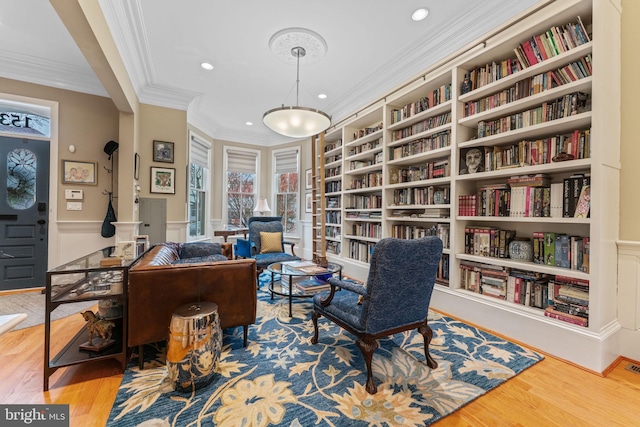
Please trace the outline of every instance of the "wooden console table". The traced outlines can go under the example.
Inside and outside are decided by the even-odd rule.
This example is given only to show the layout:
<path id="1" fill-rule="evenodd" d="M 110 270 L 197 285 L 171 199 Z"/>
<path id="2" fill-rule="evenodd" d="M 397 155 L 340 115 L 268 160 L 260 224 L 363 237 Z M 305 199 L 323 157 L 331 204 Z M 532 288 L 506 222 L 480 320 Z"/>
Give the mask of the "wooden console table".
<path id="1" fill-rule="evenodd" d="M 236 228 L 238 229 L 220 230 L 215 230 L 214 232 L 214 236 L 222 236 L 224 240 L 224 242 L 227 242 L 228 235 L 229 236 L 240 234 L 243 234 L 245 239 L 247 238 L 248 229 L 246 228 Z"/>

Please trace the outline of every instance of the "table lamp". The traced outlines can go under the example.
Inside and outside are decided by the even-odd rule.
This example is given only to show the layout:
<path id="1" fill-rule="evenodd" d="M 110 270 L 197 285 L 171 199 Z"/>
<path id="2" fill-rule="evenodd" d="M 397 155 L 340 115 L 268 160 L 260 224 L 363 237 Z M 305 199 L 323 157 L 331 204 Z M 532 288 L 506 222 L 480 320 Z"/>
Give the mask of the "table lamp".
<path id="1" fill-rule="evenodd" d="M 271 211 L 267 203 L 266 198 L 262 197 L 259 201 L 256 208 L 255 207 L 254 212 L 259 212 L 262 217 L 266 213 L 270 213 Z"/>

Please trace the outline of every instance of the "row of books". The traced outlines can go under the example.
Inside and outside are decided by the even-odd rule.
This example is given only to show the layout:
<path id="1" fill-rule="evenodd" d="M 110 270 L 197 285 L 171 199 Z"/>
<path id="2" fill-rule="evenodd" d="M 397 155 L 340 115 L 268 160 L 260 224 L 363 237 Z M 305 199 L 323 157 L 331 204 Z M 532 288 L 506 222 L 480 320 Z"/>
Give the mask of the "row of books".
<path id="1" fill-rule="evenodd" d="M 542 309 L 547 316 L 582 326 L 588 326 L 589 304 L 588 280 L 575 279 L 570 277 L 557 275 L 550 275 L 505 267 L 493 266 L 464 261 L 459 267 L 461 285 L 464 289 L 487 296 L 509 302 Z"/>
<path id="2" fill-rule="evenodd" d="M 581 45 L 589 41 L 589 37 L 579 17 L 575 23 L 568 23 L 562 26 L 555 26 L 541 34 L 525 41 L 514 49 L 514 56 L 497 62 L 495 61 L 473 69 L 468 72 L 461 87 L 461 94 L 477 89 L 500 79 L 516 73 L 523 69 Z M 541 46 L 545 56 L 540 52 L 539 58 L 535 52 Z M 533 54 L 530 62 L 524 49 Z"/>
<path id="3" fill-rule="evenodd" d="M 324 150 L 325 153 L 332 151 L 338 148 L 342 147 L 342 139 L 339 139 L 336 141 L 325 143 Z"/>
<path id="4" fill-rule="evenodd" d="M 542 34 L 532 37 L 524 42 L 514 49 L 514 52 L 523 69 L 541 62 L 565 52 L 578 46 L 588 43 L 590 40 L 588 33 L 579 15 L 576 23 L 568 23 L 563 26 L 554 26 Z"/>
<path id="5" fill-rule="evenodd" d="M 342 181 L 331 181 L 325 183 L 325 192 L 328 193 L 340 192 L 342 189 Z"/>
<path id="6" fill-rule="evenodd" d="M 425 138 L 421 138 L 402 145 L 396 146 L 389 148 L 389 160 L 395 160 L 431 151 L 449 146 L 451 141 L 451 130 L 445 130 L 447 131 L 440 132 Z"/>
<path id="7" fill-rule="evenodd" d="M 370 212 L 352 211 L 347 210 L 346 213 L 346 218 L 349 219 L 381 219 L 382 213 L 381 215 L 381 211 Z M 346 208 L 349 209 L 355 209 L 353 208 Z"/>
<path id="8" fill-rule="evenodd" d="M 464 228 L 464 253 L 479 256 L 499 258 L 509 258 L 509 244 L 516 236 L 516 230 L 502 229 L 495 227 L 476 226 L 478 227 L 469 226 Z"/>
<path id="9" fill-rule="evenodd" d="M 557 69 L 538 74 L 529 78 L 518 81 L 512 86 L 492 95 L 476 100 L 464 102 L 464 117 L 466 117 L 498 107 L 545 91 L 557 87 L 588 77 L 592 75 L 591 62 L 591 54 Z"/>
<path id="10" fill-rule="evenodd" d="M 533 263 L 542 264 L 586 272 L 589 273 L 589 266 L 590 238 L 587 236 L 573 236 L 562 233 L 548 232 L 541 232 L 533 232 Z"/>
<path id="11" fill-rule="evenodd" d="M 450 176 L 450 163 L 449 159 L 445 159 L 437 161 L 429 162 L 420 165 L 414 166 L 403 167 L 395 169 L 390 169 L 390 184 L 413 182 L 446 177 Z"/>
<path id="12" fill-rule="evenodd" d="M 372 195 L 350 195 L 349 207 L 347 209 L 382 209 L 382 196 L 380 195 L 370 194 Z M 347 212 L 347 217 L 349 217 L 349 212 Z"/>
<path id="13" fill-rule="evenodd" d="M 370 259 L 375 243 L 371 242 L 366 242 L 354 240 L 349 241 L 349 258 L 368 263 L 370 262 Z"/>
<path id="14" fill-rule="evenodd" d="M 383 124 L 381 121 L 378 125 L 374 126 L 366 127 L 362 129 L 360 129 L 354 132 L 353 135 L 352 141 L 354 141 L 381 130 L 383 128 Z"/>
<path id="15" fill-rule="evenodd" d="M 589 94 L 581 92 L 575 92 L 545 103 L 540 106 L 518 113 L 492 120 L 478 122 L 477 137 L 482 138 L 551 121 L 585 112 L 590 109 L 590 98 Z"/>
<path id="16" fill-rule="evenodd" d="M 424 120 L 402 129 L 391 131 L 391 141 L 397 141 L 435 128 L 447 124 L 451 123 L 451 113 L 449 112 L 437 116 L 428 118 Z"/>
<path id="17" fill-rule="evenodd" d="M 450 187 L 427 186 L 429 187 L 421 187 L 397 189 L 394 190 L 391 202 L 392 206 L 415 205 L 423 205 L 446 204 L 450 203 Z"/>
<path id="18" fill-rule="evenodd" d="M 378 138 L 378 139 L 371 141 L 363 143 L 354 147 L 350 147 L 347 156 L 351 156 L 372 150 L 382 145 L 382 138 Z"/>
<path id="19" fill-rule="evenodd" d="M 365 174 L 360 178 L 353 179 L 350 185 L 350 189 L 356 189 L 376 187 L 383 185 L 383 176 L 382 172 L 374 172 Z"/>
<path id="20" fill-rule="evenodd" d="M 352 226 L 352 235 L 356 236 L 374 238 L 382 238 L 382 226 L 377 223 L 370 223 L 354 223 Z"/>
<path id="21" fill-rule="evenodd" d="M 394 224 L 391 228 L 391 237 L 403 239 L 416 239 L 428 236 L 437 236 L 443 243 L 443 248 L 449 248 L 450 242 L 450 224 L 435 224 L 431 226 L 425 226 L 402 224 Z"/>
<path id="22" fill-rule="evenodd" d="M 375 157 L 374 159 L 368 160 L 358 160 L 350 161 L 349 166 L 349 170 L 353 171 L 359 169 L 374 165 L 375 164 L 382 163 L 383 159 L 382 157 L 382 153 L 378 153 Z"/>
<path id="23" fill-rule="evenodd" d="M 503 146 L 479 146 L 474 148 L 481 150 L 484 154 L 485 171 L 489 171 L 551 163 L 555 157 L 563 153 L 571 154 L 574 159 L 590 158 L 591 134 L 590 128 L 585 130 L 575 130 L 570 133 L 537 140 L 524 140 L 517 143 Z"/>
<path id="24" fill-rule="evenodd" d="M 427 96 L 421 98 L 417 101 L 407 104 L 399 109 L 391 109 L 391 125 L 411 117 L 418 113 L 425 111 L 442 103 L 451 100 L 451 84 L 445 84 L 427 94 Z"/>
<path id="25" fill-rule="evenodd" d="M 506 184 L 483 185 L 476 194 L 458 196 L 458 216 L 519 217 L 586 218 L 590 217 L 590 174 L 576 174 L 566 178 L 561 182 L 547 184 L 550 178 L 538 175 L 531 176 L 511 177 Z"/>

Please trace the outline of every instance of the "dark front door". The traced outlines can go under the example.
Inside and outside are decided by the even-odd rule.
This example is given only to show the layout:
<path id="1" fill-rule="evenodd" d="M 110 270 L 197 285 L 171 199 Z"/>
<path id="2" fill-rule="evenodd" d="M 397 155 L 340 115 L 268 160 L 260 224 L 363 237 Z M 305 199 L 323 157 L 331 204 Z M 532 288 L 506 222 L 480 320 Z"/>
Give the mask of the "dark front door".
<path id="1" fill-rule="evenodd" d="M 5 290 L 44 287 L 47 267 L 48 241 L 49 161 L 49 142 L 22 138 L 0 137 L 0 291 Z"/>

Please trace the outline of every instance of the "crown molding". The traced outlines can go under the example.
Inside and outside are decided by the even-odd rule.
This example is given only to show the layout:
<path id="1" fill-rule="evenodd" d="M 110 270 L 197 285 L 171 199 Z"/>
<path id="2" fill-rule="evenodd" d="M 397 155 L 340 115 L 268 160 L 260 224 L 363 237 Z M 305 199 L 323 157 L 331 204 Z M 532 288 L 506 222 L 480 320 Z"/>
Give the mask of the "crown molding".
<path id="1" fill-rule="evenodd" d="M 109 96 L 99 80 L 87 64 L 87 68 L 72 67 L 65 63 L 47 60 L 0 49 L 0 62 L 2 66 L 0 70 L 0 76 L 7 78 L 52 87 L 106 97 Z"/>

